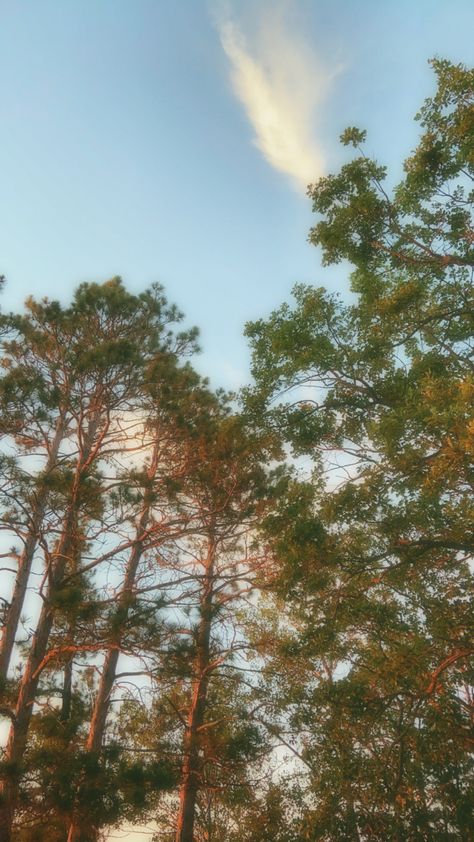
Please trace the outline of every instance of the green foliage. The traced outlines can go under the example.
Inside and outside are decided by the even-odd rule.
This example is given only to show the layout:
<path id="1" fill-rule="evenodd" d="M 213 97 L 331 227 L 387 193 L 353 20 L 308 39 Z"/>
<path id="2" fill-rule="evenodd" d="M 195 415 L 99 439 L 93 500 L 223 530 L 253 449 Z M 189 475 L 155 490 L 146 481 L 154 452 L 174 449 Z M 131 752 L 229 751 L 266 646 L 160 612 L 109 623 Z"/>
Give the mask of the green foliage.
<path id="1" fill-rule="evenodd" d="M 306 453 L 326 472 L 327 486 L 314 486 L 313 495 L 302 486 L 298 498 L 310 501 L 299 508 L 290 503 L 267 521 L 268 534 L 284 561 L 279 589 L 286 602 L 292 635 L 274 655 L 283 673 L 291 667 L 294 686 L 290 690 L 267 672 L 269 686 L 296 733 L 305 734 L 302 756 L 308 775 L 306 822 L 305 839 L 466 839 L 467 796 L 473 773 L 466 737 L 473 676 L 471 568 L 474 546 L 473 349 L 473 218 L 472 214 L 474 71 L 442 61 L 433 61 L 439 88 L 418 115 L 423 132 L 417 149 L 406 163 L 404 181 L 389 195 L 384 185 L 386 170 L 363 154 L 309 188 L 318 218 L 309 239 L 321 248 L 326 264 L 349 260 L 354 268 L 351 278 L 355 301 L 347 304 L 321 289 L 296 287 L 294 308 L 284 305 L 267 319 L 248 326 L 256 385 L 247 402 L 248 412 L 273 429 L 277 428 L 296 454 Z M 359 148 L 366 134 L 352 128 L 343 133 L 342 143 Z"/>

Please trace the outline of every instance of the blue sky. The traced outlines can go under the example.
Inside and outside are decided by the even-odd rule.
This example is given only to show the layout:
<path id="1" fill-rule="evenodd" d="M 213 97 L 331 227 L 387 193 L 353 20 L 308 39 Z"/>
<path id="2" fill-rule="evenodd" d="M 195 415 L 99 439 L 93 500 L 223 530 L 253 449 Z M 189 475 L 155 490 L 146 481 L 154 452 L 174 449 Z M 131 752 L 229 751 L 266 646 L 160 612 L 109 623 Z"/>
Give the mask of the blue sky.
<path id="1" fill-rule="evenodd" d="M 248 378 L 248 355 L 242 333 L 245 320 L 263 316 L 288 297 L 293 284 L 301 281 L 345 289 L 345 267 L 322 271 L 318 252 L 305 242 L 312 219 L 304 184 L 339 166 L 344 153 L 336 141 L 344 126 L 355 124 L 369 129 L 368 149 L 399 173 L 401 162 L 416 142 L 417 130 L 411 118 L 434 84 L 426 59 L 435 54 L 470 64 L 473 55 L 474 5 L 468 0 L 239 0 L 0 0 L 0 94 L 2 125 L 0 140 L 0 269 L 8 278 L 2 308 L 18 308 L 28 294 L 66 299 L 78 282 L 122 275 L 129 288 L 138 291 L 157 279 L 185 312 L 187 322 L 201 327 L 203 353 L 198 365 L 216 385 L 237 386 Z"/>

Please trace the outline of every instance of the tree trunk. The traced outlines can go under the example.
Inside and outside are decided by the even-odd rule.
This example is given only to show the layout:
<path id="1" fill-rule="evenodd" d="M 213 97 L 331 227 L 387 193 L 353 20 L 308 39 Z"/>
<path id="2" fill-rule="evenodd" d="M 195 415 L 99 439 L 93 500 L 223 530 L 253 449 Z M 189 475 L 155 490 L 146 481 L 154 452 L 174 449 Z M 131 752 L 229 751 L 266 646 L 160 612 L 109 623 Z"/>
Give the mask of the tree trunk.
<path id="1" fill-rule="evenodd" d="M 83 473 L 88 464 L 97 429 L 97 418 L 89 423 L 89 428 L 75 475 L 63 530 L 57 549 L 54 553 L 47 596 L 44 601 L 21 682 L 15 711 L 5 751 L 4 760 L 7 770 L 0 785 L 0 842 L 12 842 L 12 826 L 18 798 L 22 764 L 43 662 L 46 654 L 55 614 L 54 598 L 61 588 L 68 562 L 75 545 L 77 520 L 77 502 Z"/>
<path id="2" fill-rule="evenodd" d="M 62 722 L 66 722 L 70 719 L 72 704 L 72 689 L 73 667 L 73 655 L 67 661 L 64 668 L 63 688 L 62 693 L 62 699 L 60 715 L 60 719 Z"/>
<path id="3" fill-rule="evenodd" d="M 34 555 L 38 539 L 38 535 L 43 519 L 49 491 L 43 487 L 37 496 L 31 515 L 30 524 L 24 544 L 24 548 L 19 560 L 17 573 L 13 593 L 6 612 L 5 623 L 1 633 L 0 644 L 0 687 L 6 679 L 26 593 Z M 43 474 L 48 474 L 56 467 L 59 448 L 64 435 L 64 420 L 60 418 L 57 425 L 55 434 Z"/>
<path id="4" fill-rule="evenodd" d="M 38 621 L 29 656 L 22 679 L 14 716 L 5 752 L 5 761 L 9 768 L 8 778 L 4 779 L 0 791 L 0 842 L 11 842 L 11 828 L 19 790 L 20 768 L 23 758 L 41 671 L 41 666 L 47 651 L 48 642 L 53 624 L 55 611 L 52 600 L 60 587 L 66 565 L 71 536 L 66 533 L 59 546 L 54 571 L 54 575 Z"/>
<path id="5" fill-rule="evenodd" d="M 94 703 L 86 746 L 86 751 L 93 753 L 99 753 L 102 747 L 112 692 L 114 686 L 120 650 L 121 634 L 119 630 L 106 654 L 96 697 Z M 127 565 L 122 589 L 118 598 L 118 608 L 125 624 L 129 611 L 129 607 L 133 594 L 138 567 L 143 553 L 143 539 L 150 519 L 151 503 L 148 489 L 144 497 L 144 504 L 137 524 L 136 537 Z M 85 840 L 93 842 L 98 838 L 99 828 L 94 828 L 82 810 L 77 810 L 72 819 L 68 835 L 68 842 L 81 842 Z M 147 474 L 147 479 L 151 483 L 156 473 L 159 453 L 158 443 L 156 443 L 153 452 L 151 464 Z"/>
<path id="6" fill-rule="evenodd" d="M 214 539 L 209 539 L 208 549 L 200 608 L 201 616 L 197 637 L 194 681 L 192 687 L 191 703 L 184 736 L 184 755 L 181 773 L 180 799 L 176 832 L 176 842 L 194 842 L 194 831 L 197 797 L 201 784 L 202 766 L 200 754 L 200 730 L 204 722 L 210 673 L 210 642 L 212 623 L 215 546 Z"/>
<path id="7" fill-rule="evenodd" d="M 20 765 L 25 751 L 27 735 L 32 713 L 39 677 L 37 670 L 43 659 L 52 625 L 53 613 L 46 605 L 43 609 L 34 638 L 30 655 L 21 685 L 14 718 L 11 728 L 5 752 L 5 761 L 8 765 L 8 777 L 2 783 L 2 787 L 0 791 L 0 842 L 10 842 L 11 836 L 11 828 L 17 799 L 19 784 Z"/>

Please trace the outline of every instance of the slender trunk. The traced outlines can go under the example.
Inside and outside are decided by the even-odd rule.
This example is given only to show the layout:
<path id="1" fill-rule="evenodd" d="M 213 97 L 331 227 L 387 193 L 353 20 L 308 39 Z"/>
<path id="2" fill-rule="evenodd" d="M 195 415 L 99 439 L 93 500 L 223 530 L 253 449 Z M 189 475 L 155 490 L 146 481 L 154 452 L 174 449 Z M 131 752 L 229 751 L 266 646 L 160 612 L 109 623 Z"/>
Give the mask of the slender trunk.
<path id="1" fill-rule="evenodd" d="M 208 550 L 200 609 L 201 615 L 197 638 L 194 681 L 192 687 L 191 703 L 184 736 L 184 755 L 181 773 L 180 799 L 176 832 L 176 842 L 194 842 L 194 829 L 197 798 L 201 783 L 202 767 L 200 755 L 200 730 L 204 722 L 210 673 L 210 641 L 212 625 L 214 569 L 215 549 L 214 539 L 209 539 Z"/>
<path id="2" fill-rule="evenodd" d="M 13 721 L 11 727 L 5 753 L 5 761 L 8 766 L 8 777 L 4 779 L 0 792 L 0 842 L 10 842 L 12 822 L 16 806 L 19 787 L 20 769 L 26 746 L 27 737 L 40 677 L 41 665 L 46 653 L 55 613 L 51 600 L 57 590 L 64 573 L 65 559 L 68 547 L 66 541 L 60 543 L 60 556 L 55 568 L 55 583 L 51 584 L 38 621 L 29 656 L 22 679 Z"/>
<path id="3" fill-rule="evenodd" d="M 43 662 L 45 657 L 56 611 L 54 599 L 61 588 L 69 559 L 75 546 L 77 517 L 78 498 L 83 471 L 88 464 L 97 428 L 97 421 L 91 421 L 81 457 L 77 466 L 62 534 L 52 562 L 48 592 L 44 601 L 21 682 L 15 711 L 5 751 L 4 760 L 7 769 L 0 786 L 0 842 L 12 842 L 12 826 L 18 799 L 21 773 L 21 766 L 26 748 L 28 732 L 32 716 Z"/>
<path id="4" fill-rule="evenodd" d="M 2 630 L 0 640 L 0 687 L 6 679 L 26 593 L 34 555 L 37 545 L 38 537 L 45 511 L 49 491 L 44 486 L 37 495 L 31 515 L 29 528 L 25 539 L 24 548 L 19 560 L 17 574 L 12 596 L 6 612 L 5 624 Z M 52 442 L 44 472 L 48 474 L 56 467 L 59 448 L 64 435 L 64 419 L 59 418 L 55 435 Z"/>
<path id="5" fill-rule="evenodd" d="M 70 719 L 72 704 L 72 688 L 73 666 L 73 656 L 71 656 L 66 663 L 64 669 L 63 687 L 62 694 L 62 699 L 60 715 L 60 719 L 62 722 L 66 722 Z"/>
<path id="6" fill-rule="evenodd" d="M 120 650 L 121 634 L 119 629 L 106 653 L 98 689 L 94 702 L 88 736 L 86 743 L 86 751 L 98 754 L 102 747 L 110 704 L 111 696 L 115 681 Z M 144 504 L 138 521 L 135 541 L 127 563 L 123 585 L 118 600 L 118 607 L 124 624 L 127 619 L 131 600 L 133 596 L 137 571 L 143 552 L 143 539 L 150 519 L 151 501 L 148 489 L 144 499 Z M 99 829 L 92 826 L 87 816 L 83 814 L 81 810 L 76 810 L 71 822 L 68 837 L 68 842 L 94 842 L 98 837 Z M 151 483 L 156 473 L 159 451 L 157 442 L 154 448 L 150 467 L 147 473 L 147 479 Z"/>
<path id="7" fill-rule="evenodd" d="M 76 640 L 77 626 L 77 612 L 73 610 L 68 617 L 67 629 L 64 635 L 64 642 L 72 654 L 67 657 L 64 664 L 63 675 L 63 683 L 61 707 L 59 718 L 61 722 L 66 723 L 70 719 L 72 710 L 72 700 L 73 696 L 72 689 L 74 670 L 74 645 Z M 78 539 L 76 547 L 76 556 L 71 561 L 69 573 L 71 575 L 77 574 L 79 570 L 81 556 L 82 542 Z"/>
<path id="8" fill-rule="evenodd" d="M 82 842 L 83 839 L 86 842 L 90 842 L 90 840 L 86 840 L 83 836 L 81 840 L 81 832 L 79 826 L 75 824 L 71 824 L 69 829 L 67 838 L 67 842 Z"/>
<path id="9" fill-rule="evenodd" d="M 104 735 L 107 715 L 110 704 L 110 699 L 115 679 L 121 639 L 121 634 L 119 630 L 106 654 L 104 665 L 93 710 L 86 748 L 89 752 L 97 752 L 101 749 Z M 128 560 L 122 589 L 118 599 L 118 610 L 125 623 L 128 617 L 131 600 L 133 596 L 137 571 L 143 552 L 143 539 L 150 519 L 151 502 L 149 493 L 147 493 L 137 526 L 136 539 Z M 148 482 L 152 481 L 156 473 L 158 457 L 158 444 L 154 449 L 152 460 L 147 476 Z"/>

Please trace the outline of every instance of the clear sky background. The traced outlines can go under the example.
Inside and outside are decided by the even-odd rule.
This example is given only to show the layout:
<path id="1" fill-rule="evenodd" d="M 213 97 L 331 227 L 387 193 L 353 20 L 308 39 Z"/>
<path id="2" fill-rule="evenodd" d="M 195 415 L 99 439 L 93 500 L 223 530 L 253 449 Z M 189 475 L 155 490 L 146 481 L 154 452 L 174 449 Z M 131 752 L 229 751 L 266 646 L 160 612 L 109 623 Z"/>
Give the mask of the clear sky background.
<path id="1" fill-rule="evenodd" d="M 399 177 L 402 161 L 415 145 L 418 129 L 411 118 L 435 84 L 426 60 L 432 55 L 473 63 L 474 3 L 470 0 L 203 0 L 0 0 L 0 271 L 8 277 L 2 308 L 19 308 L 27 295 L 57 297 L 66 302 L 75 286 L 84 279 L 102 281 L 120 273 L 131 290 L 139 291 L 155 280 L 164 284 L 170 298 L 185 311 L 187 322 L 201 327 L 203 352 L 198 364 L 216 386 L 238 387 L 248 379 L 248 354 L 242 334 L 245 321 L 265 315 L 286 299 L 296 281 L 345 289 L 346 268 L 322 270 L 318 252 L 305 241 L 313 219 L 305 185 L 339 166 L 345 153 L 336 140 L 347 124 L 368 128 L 368 148 Z"/>

